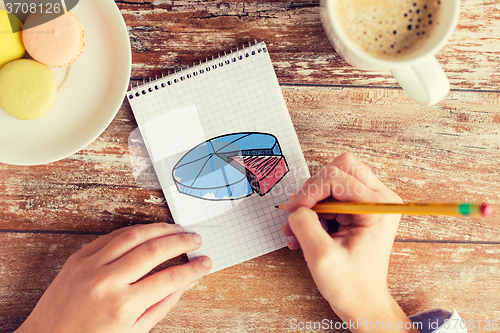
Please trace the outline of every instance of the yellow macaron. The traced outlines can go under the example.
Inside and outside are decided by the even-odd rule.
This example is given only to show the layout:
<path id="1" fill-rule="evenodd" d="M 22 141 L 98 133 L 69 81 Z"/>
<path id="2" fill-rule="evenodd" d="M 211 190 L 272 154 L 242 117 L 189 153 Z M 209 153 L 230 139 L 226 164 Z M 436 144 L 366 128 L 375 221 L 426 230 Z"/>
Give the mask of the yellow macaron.
<path id="1" fill-rule="evenodd" d="M 10 61 L 0 69 L 0 107 L 9 114 L 14 117 L 21 120 L 28 120 L 38 118 L 47 112 L 53 105 L 56 99 L 57 91 L 57 86 L 55 76 L 49 67 L 32 60 L 24 59 Z"/>
<path id="2" fill-rule="evenodd" d="M 21 32 L 22 24 L 18 18 L 12 14 L 8 14 L 5 10 L 0 10 L 0 68 L 10 61 L 23 57 L 25 53 L 25 49 L 23 45 Z M 19 32 L 13 33 L 13 27 L 14 25 L 14 30 Z"/>

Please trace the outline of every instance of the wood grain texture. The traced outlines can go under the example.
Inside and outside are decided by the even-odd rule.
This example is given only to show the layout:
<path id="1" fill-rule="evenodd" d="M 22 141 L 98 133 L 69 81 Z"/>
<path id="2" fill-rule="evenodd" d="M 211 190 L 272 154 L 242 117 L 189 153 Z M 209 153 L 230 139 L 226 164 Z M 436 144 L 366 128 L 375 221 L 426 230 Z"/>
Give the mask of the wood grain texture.
<path id="1" fill-rule="evenodd" d="M 342 152 L 350 151 L 374 169 L 376 174 L 407 201 L 434 202 L 484 201 L 495 205 L 500 210 L 500 112 L 498 108 L 500 94 L 489 92 L 453 92 L 438 107 L 424 108 L 417 105 L 401 90 L 389 89 L 283 87 L 283 92 L 311 173 L 315 172 Z M 125 101 L 115 120 L 99 139 L 77 154 L 54 164 L 34 167 L 19 167 L 0 164 L 0 209 L 3 213 L 0 222 L 0 229 L 31 230 L 50 230 L 105 233 L 134 223 L 173 222 L 160 190 L 144 188 L 137 185 L 130 162 L 128 138 L 136 126 L 129 104 Z M 439 217 L 404 217 L 398 235 L 402 239 L 500 242 L 497 230 L 500 221 L 497 215 L 489 219 L 478 219 Z M 156 184 L 154 172 L 144 173 L 141 183 Z M 145 148 L 135 144 L 133 155 L 147 156 Z"/>
<path id="2" fill-rule="evenodd" d="M 30 167 L 17 167 L 0 163 L 0 204 L 2 215 L 0 222 L 0 229 L 31 230 L 65 230 L 83 232 L 105 233 L 135 223 L 172 222 L 167 206 L 163 202 L 162 190 L 147 190 L 137 187 L 130 164 L 128 140 L 131 132 L 137 127 L 129 105 L 126 101 L 118 114 L 106 131 L 93 143 L 78 153 L 61 161 L 45 165 Z M 154 174 L 150 173 L 155 181 Z"/>
<path id="3" fill-rule="evenodd" d="M 389 72 L 368 72 L 355 69 L 341 59 L 330 44 L 323 30 L 319 16 L 319 0 L 243 1 L 171 1 L 161 0 L 153 1 L 140 0 L 136 1 L 116 1 L 128 25 L 132 43 L 133 61 L 132 78 L 148 78 L 181 68 L 250 42 L 256 39 L 267 43 L 280 83 L 336 85 L 399 86 Z M 457 28 L 451 39 L 437 56 L 450 80 L 452 88 L 463 89 L 498 90 L 500 79 L 499 73 L 500 65 L 500 13 L 498 1 L 462 0 L 462 10 Z"/>
<path id="4" fill-rule="evenodd" d="M 335 322 L 339 320 L 319 293 L 314 284 L 300 252 L 283 249 L 207 276 L 184 296 L 174 309 L 152 332 L 292 332 L 290 320 L 312 322 L 327 319 Z M 392 252 L 389 277 L 389 286 L 394 297 L 408 314 L 432 308 L 456 308 L 464 319 L 500 318 L 500 311 L 496 302 L 500 297 L 500 287 L 496 280 L 500 272 L 500 245 L 448 244 L 396 243 Z M 9 253 L 8 257 L 3 256 L 0 272 L 0 333 L 11 332 L 22 323 L 69 256 L 83 245 L 93 240 L 96 236 L 82 235 L 18 234 L 0 233 L 0 253 Z M 185 257 L 179 257 L 165 264 L 162 268 L 185 262 Z"/>
<path id="5" fill-rule="evenodd" d="M 318 0 L 242 1 L 238 0 L 210 1 L 125 0 L 116 2 L 126 21 L 131 39 L 133 56 L 133 78 L 142 79 L 179 69 L 257 39 L 266 42 L 301 145 L 312 174 L 343 151 L 350 151 L 372 168 L 380 179 L 408 201 L 483 201 L 491 203 L 500 211 L 500 40 L 500 7 L 497 1 L 463 0 L 459 26 L 450 41 L 437 56 L 448 76 L 454 90 L 436 107 L 424 108 L 414 104 L 388 73 L 371 73 L 353 69 L 334 52 L 321 27 Z M 21 324 L 69 256 L 100 235 L 131 224 L 173 221 L 152 169 L 145 169 L 138 183 L 129 159 L 134 155 L 144 165 L 148 153 L 133 132 L 137 126 L 128 102 L 124 101 L 116 118 L 101 136 L 82 151 L 61 161 L 43 166 L 23 167 L 0 164 L 0 333 L 10 332 Z M 456 308 L 464 319 L 500 319 L 498 277 L 500 273 L 500 218 L 499 214 L 489 219 L 434 217 L 403 217 L 392 253 L 389 280 L 391 292 L 407 314 L 434 308 Z M 151 332 L 291 332 L 290 319 L 309 322 L 325 319 L 338 320 L 316 289 L 300 253 L 283 249 L 207 276 L 184 296 L 175 309 Z M 185 262 L 185 255 L 161 265 L 158 269 Z"/>
<path id="6" fill-rule="evenodd" d="M 82 235 L 26 233 L 1 232 L 0 237 L 0 332 L 5 333 L 11 332 L 22 324 L 52 281 L 56 276 L 69 256 L 95 239 L 96 235 Z M 187 262 L 187 258 L 185 254 L 160 265 L 160 269 Z"/>
<path id="7" fill-rule="evenodd" d="M 344 151 L 351 151 L 360 159 L 372 167 L 376 175 L 406 201 L 433 202 L 490 202 L 499 212 L 500 204 L 500 128 L 499 93 L 453 92 L 438 107 L 426 108 L 420 107 L 401 90 L 346 88 L 342 89 L 322 88 L 287 88 L 283 91 L 298 137 L 312 173 Z M 469 241 L 500 241 L 497 231 L 500 221 L 499 214 L 489 219 L 480 219 L 437 217 L 403 217 L 398 235 L 403 239 L 452 240 Z"/>

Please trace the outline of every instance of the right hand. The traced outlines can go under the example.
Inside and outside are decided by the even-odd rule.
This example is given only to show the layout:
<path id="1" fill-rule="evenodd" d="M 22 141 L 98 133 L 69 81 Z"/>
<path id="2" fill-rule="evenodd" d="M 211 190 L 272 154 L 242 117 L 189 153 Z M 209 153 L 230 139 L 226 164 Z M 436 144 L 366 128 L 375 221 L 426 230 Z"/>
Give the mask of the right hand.
<path id="1" fill-rule="evenodd" d="M 310 209 L 318 202 L 327 199 L 338 201 L 401 203 L 401 198 L 375 177 L 371 170 L 350 154 L 343 154 L 321 169 L 291 196 L 291 200 L 286 205 L 286 210 L 291 213 L 287 222 L 282 228 L 284 234 L 293 238 L 289 241 L 289 249 L 302 248 L 307 265 L 320 292 L 330 304 L 332 308 L 343 320 L 361 318 L 374 318 L 378 319 L 391 317 L 396 307 L 396 312 L 401 311 L 389 293 L 387 283 L 388 265 L 391 250 L 401 214 L 342 215 L 332 216 L 340 224 L 339 231 L 330 235 L 324 230 L 316 213 Z"/>

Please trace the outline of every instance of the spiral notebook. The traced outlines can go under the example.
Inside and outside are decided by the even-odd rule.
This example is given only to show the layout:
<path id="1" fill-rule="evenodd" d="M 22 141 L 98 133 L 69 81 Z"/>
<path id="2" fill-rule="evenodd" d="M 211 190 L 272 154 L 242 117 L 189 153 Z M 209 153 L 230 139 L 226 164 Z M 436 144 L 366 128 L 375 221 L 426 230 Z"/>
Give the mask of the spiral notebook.
<path id="1" fill-rule="evenodd" d="M 274 207 L 288 200 L 289 194 L 298 188 L 310 176 L 265 44 L 261 42 L 224 55 L 132 89 L 127 95 L 169 208 L 176 223 L 182 225 L 186 231 L 199 233 L 204 241 L 201 248 L 188 254 L 189 260 L 204 255 L 210 256 L 213 262 L 212 272 L 231 266 L 286 246 L 288 240 L 281 232 L 281 225 L 286 222 L 288 214 Z"/>

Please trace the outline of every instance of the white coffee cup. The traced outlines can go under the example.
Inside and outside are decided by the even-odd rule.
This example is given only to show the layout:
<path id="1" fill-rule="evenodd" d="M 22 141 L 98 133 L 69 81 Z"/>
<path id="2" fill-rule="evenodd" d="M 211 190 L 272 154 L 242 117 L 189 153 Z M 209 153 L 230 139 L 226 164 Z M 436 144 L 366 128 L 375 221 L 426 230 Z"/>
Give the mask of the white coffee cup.
<path id="1" fill-rule="evenodd" d="M 371 71 L 390 71 L 404 90 L 418 103 L 425 106 L 434 105 L 446 97 L 450 89 L 449 80 L 434 55 L 444 46 L 451 36 L 457 24 L 460 11 L 460 0 L 440 0 L 443 12 L 439 27 L 434 31 L 433 35 L 425 45 L 414 53 L 401 59 L 395 60 L 386 60 L 374 57 L 366 52 L 346 35 L 338 17 L 336 5 L 337 0 L 321 0 L 321 20 L 328 37 L 339 54 L 350 64 L 360 69 Z"/>

